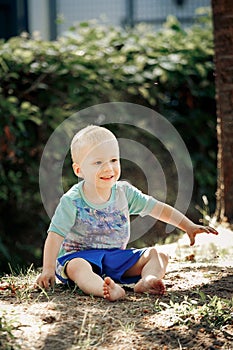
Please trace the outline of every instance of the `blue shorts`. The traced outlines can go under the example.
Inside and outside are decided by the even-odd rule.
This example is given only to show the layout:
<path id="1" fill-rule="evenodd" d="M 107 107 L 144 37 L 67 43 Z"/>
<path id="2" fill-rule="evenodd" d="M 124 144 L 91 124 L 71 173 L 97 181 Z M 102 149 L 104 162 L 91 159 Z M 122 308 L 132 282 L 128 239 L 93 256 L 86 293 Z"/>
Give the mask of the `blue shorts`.
<path id="1" fill-rule="evenodd" d="M 57 278 L 65 284 L 69 284 L 71 281 L 66 274 L 66 267 L 69 261 L 75 258 L 82 258 L 87 261 L 92 265 L 93 271 L 102 277 L 108 276 L 112 278 L 115 282 L 126 284 L 136 283 L 142 276 L 123 277 L 124 273 L 130 268 L 135 265 L 138 260 L 147 249 L 148 248 L 136 249 L 126 249 L 124 250 L 115 248 L 113 249 L 94 249 L 81 251 L 67 254 L 57 259 L 56 274 Z"/>

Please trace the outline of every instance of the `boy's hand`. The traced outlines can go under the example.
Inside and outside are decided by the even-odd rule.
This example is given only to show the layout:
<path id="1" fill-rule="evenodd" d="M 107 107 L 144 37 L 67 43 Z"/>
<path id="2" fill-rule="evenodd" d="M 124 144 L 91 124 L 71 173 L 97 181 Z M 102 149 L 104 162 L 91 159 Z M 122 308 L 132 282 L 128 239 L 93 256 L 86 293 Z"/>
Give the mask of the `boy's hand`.
<path id="1" fill-rule="evenodd" d="M 197 234 L 202 233 L 204 232 L 209 234 L 210 233 L 217 235 L 218 235 L 218 232 L 213 228 L 209 226 L 203 226 L 194 224 L 193 226 L 192 226 L 186 231 L 189 237 L 190 241 L 190 246 L 194 245 L 195 241 L 195 238 Z"/>
<path id="2" fill-rule="evenodd" d="M 41 288 L 48 289 L 51 287 L 53 288 L 53 287 L 55 283 L 55 273 L 53 269 L 49 269 L 47 270 L 43 270 L 41 274 L 39 276 L 36 281 L 36 285 L 40 286 Z"/>

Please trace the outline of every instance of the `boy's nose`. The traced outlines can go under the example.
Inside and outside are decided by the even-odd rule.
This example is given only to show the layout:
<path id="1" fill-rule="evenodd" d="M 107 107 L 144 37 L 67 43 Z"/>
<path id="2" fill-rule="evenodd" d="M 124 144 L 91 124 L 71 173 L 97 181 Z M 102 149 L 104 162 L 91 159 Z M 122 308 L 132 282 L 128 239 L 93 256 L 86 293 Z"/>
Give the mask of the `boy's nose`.
<path id="1" fill-rule="evenodd" d="M 105 171 L 112 170 L 112 164 L 109 162 L 105 162 L 103 165 L 103 170 Z"/>

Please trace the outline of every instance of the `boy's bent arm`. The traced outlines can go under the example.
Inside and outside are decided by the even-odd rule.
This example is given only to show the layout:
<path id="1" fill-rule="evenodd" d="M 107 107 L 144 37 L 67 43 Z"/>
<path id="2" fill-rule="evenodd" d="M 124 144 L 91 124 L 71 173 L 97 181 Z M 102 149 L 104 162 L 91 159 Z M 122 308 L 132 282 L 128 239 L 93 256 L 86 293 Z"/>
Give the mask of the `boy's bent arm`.
<path id="1" fill-rule="evenodd" d="M 183 214 L 176 209 L 162 202 L 158 201 L 155 205 L 150 214 L 150 216 L 151 216 L 162 221 L 170 224 L 186 232 L 188 235 L 190 239 L 190 245 L 193 245 L 195 242 L 195 238 L 196 234 L 203 232 L 217 234 L 219 233 L 213 228 L 208 226 L 204 226 L 198 225 L 194 223 Z"/>
<path id="2" fill-rule="evenodd" d="M 61 244 L 64 239 L 65 238 L 61 236 L 54 232 L 50 231 L 46 239 L 44 247 L 43 260 L 43 268 L 42 272 L 38 278 L 37 280 L 37 284 L 41 287 L 47 289 L 55 284 L 55 272 L 56 260 Z"/>

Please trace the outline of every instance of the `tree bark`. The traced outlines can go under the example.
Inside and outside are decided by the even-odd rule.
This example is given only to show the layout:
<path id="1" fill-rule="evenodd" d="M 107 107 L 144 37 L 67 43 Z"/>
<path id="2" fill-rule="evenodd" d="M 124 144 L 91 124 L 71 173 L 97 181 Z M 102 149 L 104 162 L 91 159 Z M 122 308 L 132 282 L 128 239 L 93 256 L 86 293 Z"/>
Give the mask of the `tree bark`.
<path id="1" fill-rule="evenodd" d="M 218 172 L 217 197 L 216 208 L 216 216 L 219 221 L 233 222 L 233 0 L 212 0 L 214 31 L 215 59 L 215 81 L 216 91 L 217 113 L 218 160 L 217 164 Z"/>

